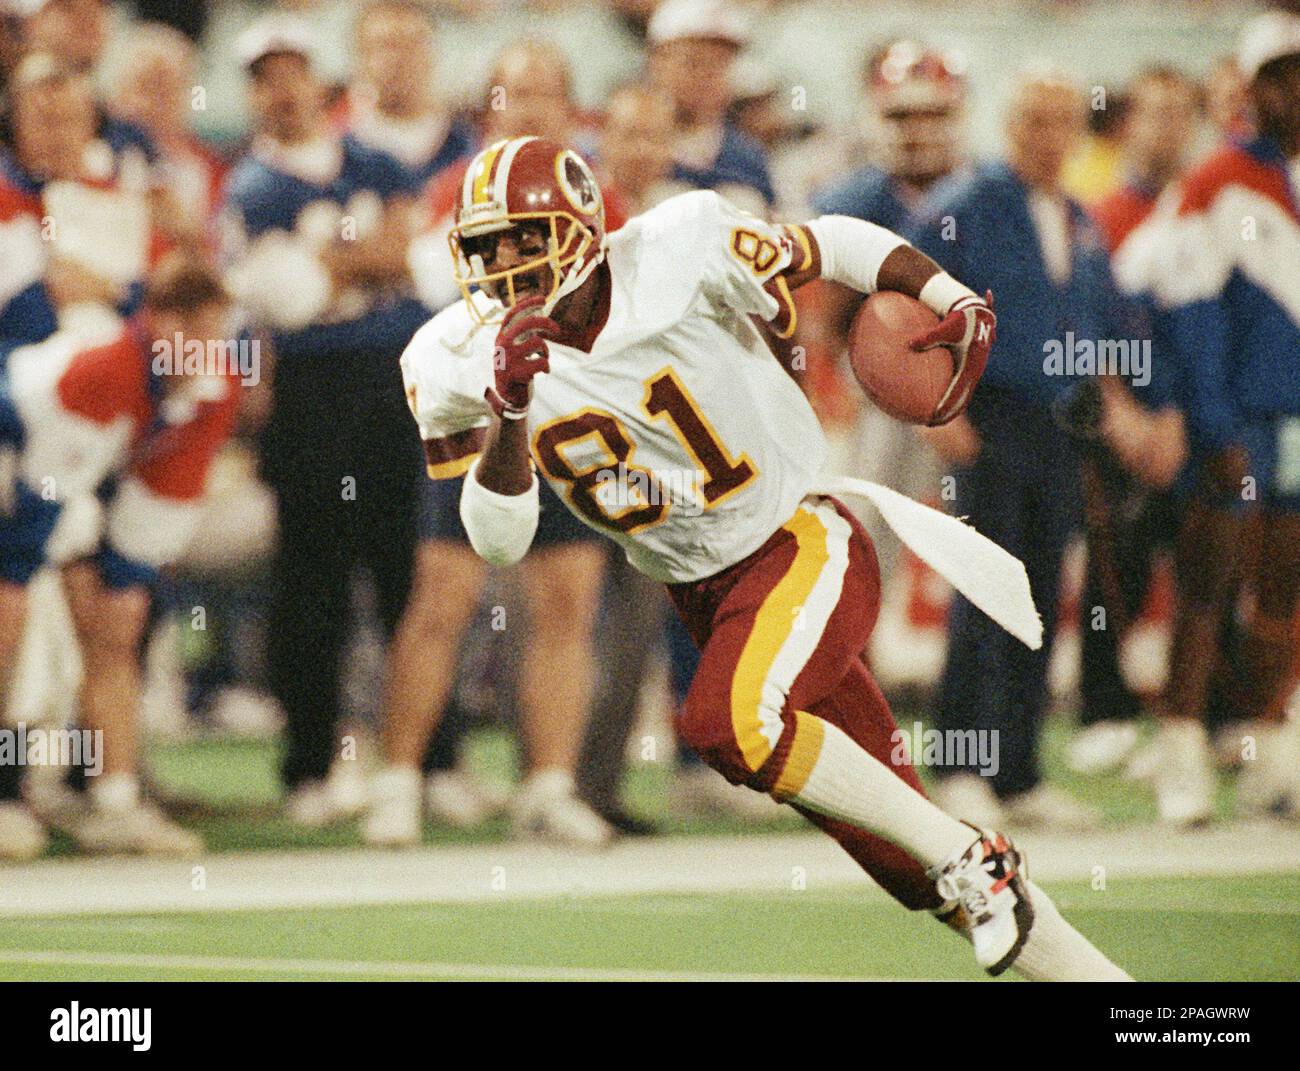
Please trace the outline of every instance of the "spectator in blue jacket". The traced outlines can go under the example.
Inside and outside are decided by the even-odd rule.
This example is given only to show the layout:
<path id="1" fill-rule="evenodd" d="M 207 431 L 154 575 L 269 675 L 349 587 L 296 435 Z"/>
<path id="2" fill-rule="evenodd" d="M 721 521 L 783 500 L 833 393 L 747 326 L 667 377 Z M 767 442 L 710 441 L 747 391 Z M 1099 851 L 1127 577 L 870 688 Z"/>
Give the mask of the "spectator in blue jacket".
<path id="1" fill-rule="evenodd" d="M 954 511 L 1024 561 L 1045 629 L 1043 648 L 1031 652 L 959 596 L 951 612 L 948 655 L 935 718 L 939 729 L 993 733 L 999 759 L 995 774 L 981 778 L 974 763 L 946 766 L 937 793 L 947 810 L 982 824 L 1036 824 L 1078 828 L 1092 823 L 1092 812 L 1041 778 L 1039 732 L 1048 697 L 1047 681 L 1065 548 L 1079 521 L 1079 456 L 1055 418 L 1053 406 L 1089 367 L 1073 358 L 1079 349 L 1116 336 L 1115 296 L 1106 253 L 1085 211 L 1060 190 L 1061 167 L 1083 128 L 1082 94 L 1065 78 L 1047 73 L 1024 76 L 1016 86 L 1007 118 L 1007 160 L 987 163 L 938 187 L 911 230 L 915 244 L 978 291 L 993 290 L 999 319 L 997 344 L 967 414 L 927 435 L 953 471 Z"/>
<path id="2" fill-rule="evenodd" d="M 354 26 L 358 65 L 357 73 L 345 96 L 341 117 L 352 134 L 366 146 L 386 153 L 410 170 L 414 179 L 421 187 L 476 148 L 477 134 L 465 116 L 455 113 L 435 92 L 434 29 L 430 12 L 409 0 L 368 0 L 358 11 Z"/>
<path id="3" fill-rule="evenodd" d="M 730 75 L 736 56 L 747 41 L 746 24 L 738 10 L 721 0 L 665 0 L 655 11 L 648 28 L 650 81 L 672 98 L 677 120 L 672 179 L 690 188 L 716 190 L 741 208 L 759 213 L 771 208 L 776 198 L 763 146 L 726 120 L 732 93 Z"/>

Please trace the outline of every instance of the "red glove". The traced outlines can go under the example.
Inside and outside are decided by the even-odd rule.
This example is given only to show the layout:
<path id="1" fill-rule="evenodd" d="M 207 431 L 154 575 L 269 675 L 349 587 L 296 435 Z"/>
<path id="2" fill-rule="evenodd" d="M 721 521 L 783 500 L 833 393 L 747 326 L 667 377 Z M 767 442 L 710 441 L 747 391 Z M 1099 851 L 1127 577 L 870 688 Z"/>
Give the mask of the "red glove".
<path id="1" fill-rule="evenodd" d="M 993 297 L 990 290 L 983 301 L 974 295 L 959 299 L 950 308 L 944 319 L 932 329 L 912 339 L 909 344 L 911 351 L 919 352 L 940 346 L 950 349 L 954 355 L 955 372 L 950 383 L 929 421 L 929 427 L 946 424 L 965 410 L 971 395 L 985 368 L 996 336 L 996 317 L 992 311 Z"/>
<path id="2" fill-rule="evenodd" d="M 485 389 L 485 398 L 497 416 L 503 419 L 517 420 L 525 417 L 531 397 L 531 385 L 534 375 L 549 371 L 549 353 L 545 334 L 559 334 L 560 328 L 551 318 L 539 315 L 530 315 L 530 311 L 544 304 L 544 297 L 534 295 L 519 302 L 509 309 L 497 334 L 494 355 L 494 385 Z"/>

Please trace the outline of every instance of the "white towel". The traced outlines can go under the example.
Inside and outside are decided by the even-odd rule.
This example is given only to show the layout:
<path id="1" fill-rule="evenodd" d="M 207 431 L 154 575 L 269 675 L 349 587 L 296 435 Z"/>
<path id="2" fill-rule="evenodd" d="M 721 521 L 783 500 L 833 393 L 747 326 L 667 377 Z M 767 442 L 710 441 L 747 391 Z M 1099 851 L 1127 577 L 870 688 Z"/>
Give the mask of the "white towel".
<path id="1" fill-rule="evenodd" d="M 1034 651 L 1042 646 L 1043 626 L 1032 596 L 1026 570 L 1020 560 L 969 525 L 878 484 L 850 477 L 829 477 L 820 482 L 814 493 L 833 495 L 850 495 L 868 499 L 903 543 L 977 607 Z"/>

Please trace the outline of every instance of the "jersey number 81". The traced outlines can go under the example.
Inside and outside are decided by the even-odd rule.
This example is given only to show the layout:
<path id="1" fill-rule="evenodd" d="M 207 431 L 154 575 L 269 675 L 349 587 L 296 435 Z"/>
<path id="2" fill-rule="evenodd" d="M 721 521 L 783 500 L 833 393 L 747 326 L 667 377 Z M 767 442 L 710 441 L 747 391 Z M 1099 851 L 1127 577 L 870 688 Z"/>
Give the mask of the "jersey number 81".
<path id="1" fill-rule="evenodd" d="M 636 445 L 619 418 L 604 410 L 588 408 L 550 422 L 538 429 L 534 437 L 534 453 L 545 474 L 552 480 L 569 484 L 569 498 L 575 509 L 594 524 L 629 534 L 666 519 L 672 495 L 652 471 L 632 464 Z M 666 367 L 645 381 L 642 409 L 652 419 L 665 419 L 703 479 L 698 488 L 704 509 L 711 508 L 749 483 L 758 474 L 749 456 L 732 457 L 673 370 Z M 638 488 L 637 500 L 615 511 L 598 493 L 613 471 L 619 471 Z M 607 456 L 578 469 L 565 456 L 561 448 L 590 437 L 600 444 Z"/>

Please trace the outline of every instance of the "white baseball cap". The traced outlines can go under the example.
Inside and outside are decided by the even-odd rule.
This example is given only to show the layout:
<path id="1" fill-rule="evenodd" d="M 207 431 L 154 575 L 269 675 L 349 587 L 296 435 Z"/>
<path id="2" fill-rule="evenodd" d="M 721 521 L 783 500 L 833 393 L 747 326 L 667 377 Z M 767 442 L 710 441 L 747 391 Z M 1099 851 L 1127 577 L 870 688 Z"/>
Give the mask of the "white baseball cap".
<path id="1" fill-rule="evenodd" d="M 1237 52 L 1237 64 L 1247 81 L 1253 81 L 1263 67 L 1271 61 L 1290 56 L 1300 56 L 1300 16 L 1283 11 L 1274 11 L 1255 17 L 1247 23 L 1240 34 Z"/>
<path id="2" fill-rule="evenodd" d="M 749 20 L 747 14 L 726 0 L 663 0 L 650 19 L 647 32 L 649 43 L 653 46 L 680 39 L 697 38 L 726 41 L 742 48 L 749 40 Z"/>
<path id="3" fill-rule="evenodd" d="M 268 55 L 286 53 L 301 55 L 311 63 L 316 45 L 311 29 L 305 21 L 291 15 L 275 14 L 258 19 L 243 30 L 235 40 L 234 51 L 241 66 L 246 69 L 250 68 L 259 60 Z"/>

